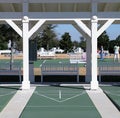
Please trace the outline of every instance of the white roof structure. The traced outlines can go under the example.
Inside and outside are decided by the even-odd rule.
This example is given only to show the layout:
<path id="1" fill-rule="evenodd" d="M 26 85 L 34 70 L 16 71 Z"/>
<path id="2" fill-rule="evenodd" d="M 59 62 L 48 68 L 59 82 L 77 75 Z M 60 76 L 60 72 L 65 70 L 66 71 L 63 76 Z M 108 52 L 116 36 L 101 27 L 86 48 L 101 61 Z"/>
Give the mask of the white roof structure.
<path id="1" fill-rule="evenodd" d="M 53 24 L 72 24 L 87 40 L 87 64 L 86 81 L 91 83 L 91 89 L 95 89 L 95 91 L 98 87 L 97 74 L 97 37 L 107 29 L 110 25 L 114 23 L 119 24 L 120 22 L 120 0 L 0 0 L 0 23 L 8 23 L 23 39 L 23 69 L 24 67 L 23 73 L 23 77 L 22 88 L 25 89 L 29 89 L 30 87 L 29 74 L 29 45 L 28 41 L 31 36 L 35 35 L 36 32 L 46 24 L 52 23 Z"/>

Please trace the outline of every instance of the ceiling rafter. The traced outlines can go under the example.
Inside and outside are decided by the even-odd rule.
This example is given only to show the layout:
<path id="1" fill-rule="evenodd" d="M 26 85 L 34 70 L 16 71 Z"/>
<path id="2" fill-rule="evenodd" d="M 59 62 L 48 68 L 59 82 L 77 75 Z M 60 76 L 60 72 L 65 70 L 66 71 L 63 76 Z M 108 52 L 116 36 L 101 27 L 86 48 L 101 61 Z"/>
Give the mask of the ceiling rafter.
<path id="1" fill-rule="evenodd" d="M 73 10 L 73 12 L 76 12 L 77 10 L 77 3 L 74 3 Z"/>
<path id="2" fill-rule="evenodd" d="M 58 3 L 58 12 L 61 12 L 61 3 Z"/>
<path id="3" fill-rule="evenodd" d="M 10 4 L 10 6 L 12 10 L 12 11 L 16 11 L 15 10 L 14 4 Z"/>
<path id="4" fill-rule="evenodd" d="M 46 3 L 42 3 L 42 11 L 45 12 L 46 11 L 45 4 Z"/>

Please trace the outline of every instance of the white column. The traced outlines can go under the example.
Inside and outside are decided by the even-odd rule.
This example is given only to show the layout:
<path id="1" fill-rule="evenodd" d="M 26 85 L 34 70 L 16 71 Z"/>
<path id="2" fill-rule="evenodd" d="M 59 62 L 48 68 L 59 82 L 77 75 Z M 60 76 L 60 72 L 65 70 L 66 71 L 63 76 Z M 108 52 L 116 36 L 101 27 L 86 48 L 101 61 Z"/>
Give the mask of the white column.
<path id="1" fill-rule="evenodd" d="M 98 21 L 96 16 L 93 16 L 91 20 L 91 78 L 92 76 L 91 80 L 92 78 L 91 83 L 91 89 L 94 90 L 98 89 L 97 73 L 97 23 Z"/>
<path id="2" fill-rule="evenodd" d="M 29 73 L 29 40 L 28 36 L 29 26 L 29 20 L 27 16 L 24 16 L 22 23 L 23 21 L 23 76 L 22 89 L 30 89 Z"/>

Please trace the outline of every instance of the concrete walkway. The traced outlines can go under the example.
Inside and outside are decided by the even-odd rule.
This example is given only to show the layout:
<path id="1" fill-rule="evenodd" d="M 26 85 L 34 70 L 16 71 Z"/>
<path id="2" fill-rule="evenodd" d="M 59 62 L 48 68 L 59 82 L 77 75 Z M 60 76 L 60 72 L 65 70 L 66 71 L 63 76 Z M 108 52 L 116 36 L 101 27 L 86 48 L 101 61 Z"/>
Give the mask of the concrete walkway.
<path id="1" fill-rule="evenodd" d="M 17 92 L 13 97 L 2 111 L 0 114 L 0 118 L 19 118 L 19 117 L 23 110 L 29 100 L 35 89 L 35 87 L 31 87 L 31 89 L 29 90 L 18 90 Z"/>
<path id="2" fill-rule="evenodd" d="M 100 87 L 97 91 L 91 90 L 87 90 L 89 89 L 85 87 L 88 94 L 91 99 L 99 112 L 101 114 L 102 118 L 120 118 L 120 112 L 119 111 L 109 99 L 104 93 Z"/>

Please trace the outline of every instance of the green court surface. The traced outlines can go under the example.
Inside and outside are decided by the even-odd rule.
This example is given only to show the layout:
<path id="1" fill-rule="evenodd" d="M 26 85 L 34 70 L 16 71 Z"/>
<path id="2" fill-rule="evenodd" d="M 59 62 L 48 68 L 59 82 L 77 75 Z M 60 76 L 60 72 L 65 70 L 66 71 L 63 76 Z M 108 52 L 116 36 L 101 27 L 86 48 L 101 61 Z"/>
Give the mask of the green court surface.
<path id="1" fill-rule="evenodd" d="M 116 86 L 101 86 L 101 87 L 110 100 L 114 103 L 116 107 L 120 110 L 120 85 Z"/>
<path id="2" fill-rule="evenodd" d="M 70 63 L 69 59 L 43 59 L 39 60 L 39 59 L 36 61 L 34 61 L 34 66 L 35 68 L 39 68 L 41 64 L 42 65 L 44 63 Z M 101 60 L 98 59 L 98 63 L 100 64 L 104 62 L 113 62 L 113 59 L 109 58 L 111 59 L 108 58 L 105 58 L 105 59 L 101 61 Z M 5 63 L 10 63 L 10 60 L 9 59 L 5 59 L 4 61 L 4 59 L 0 59 L 0 64 Z M 22 68 L 22 64 L 23 60 L 17 59 L 13 61 L 16 62 L 20 62 Z M 78 65 L 81 67 L 86 65 L 82 63 L 81 63 Z"/>
<path id="3" fill-rule="evenodd" d="M 37 87 L 29 101 L 21 115 L 20 118 L 101 118 L 100 114 L 99 113 L 90 99 L 83 87 L 63 86 L 44 86 L 42 87 Z"/>
<path id="4" fill-rule="evenodd" d="M 34 62 L 34 67 L 36 68 L 40 68 L 38 67 L 42 66 L 43 63 L 54 63 L 52 64 L 57 63 L 70 63 L 69 59 L 49 59 L 45 60 L 38 60 Z M 79 66 L 84 66 L 84 64 L 79 64 Z"/>
<path id="5" fill-rule="evenodd" d="M 15 94 L 19 88 L 20 87 L 15 87 L 11 86 L 13 87 L 9 86 L 11 87 L 5 86 L 0 86 L 0 113 L 2 110 L 7 104 L 10 100 Z"/>

